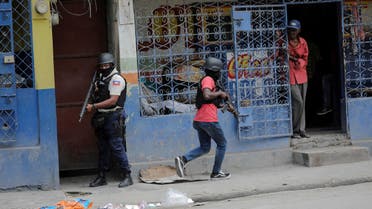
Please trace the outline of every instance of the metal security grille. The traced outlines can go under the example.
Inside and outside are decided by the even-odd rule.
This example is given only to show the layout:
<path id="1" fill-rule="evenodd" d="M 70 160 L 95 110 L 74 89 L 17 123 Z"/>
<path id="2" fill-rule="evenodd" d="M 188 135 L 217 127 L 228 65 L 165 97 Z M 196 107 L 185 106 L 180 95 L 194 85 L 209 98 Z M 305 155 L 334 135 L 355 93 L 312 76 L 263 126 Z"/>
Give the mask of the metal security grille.
<path id="1" fill-rule="evenodd" d="M 212 2 L 203 0 L 193 3 L 189 1 L 180 1 L 163 5 L 164 1 L 156 0 L 149 2 L 142 0 L 134 1 L 137 45 L 137 63 L 139 78 L 140 90 L 139 94 L 142 116 L 154 116 L 168 114 L 191 112 L 195 111 L 194 106 L 197 82 L 203 75 L 201 67 L 205 58 L 212 55 L 219 57 L 226 63 L 226 69 L 223 73 L 223 83 L 233 95 L 237 89 L 227 81 L 230 75 L 234 73 L 234 69 L 229 69 L 229 60 L 234 52 L 232 29 L 231 6 L 237 6 L 280 5 L 285 6 L 289 4 L 306 4 L 332 2 L 344 2 L 344 50 L 346 66 L 345 71 L 346 93 L 348 98 L 365 97 L 372 95 L 371 85 L 371 16 L 364 7 L 366 1 L 316 0 L 249 0 L 233 2 Z M 265 17 L 261 17 L 263 21 L 272 21 Z M 261 100 L 251 100 L 252 104 Z M 262 37 L 267 36 L 263 32 Z M 282 98 L 288 99 L 286 95 Z"/>
<path id="2" fill-rule="evenodd" d="M 368 1 L 345 1 L 344 6 L 344 15 L 343 19 L 344 23 L 344 45 L 345 66 L 346 90 L 347 98 L 372 97 L 372 14 L 367 9 Z"/>
<path id="3" fill-rule="evenodd" d="M 273 3 L 278 3 L 277 0 L 267 1 L 257 0 L 255 1 L 223 2 L 214 2 L 200 1 L 193 3 L 186 1 L 173 6 L 157 6 L 151 7 L 151 5 L 162 5 L 160 1 L 151 1 L 151 3 L 140 1 L 135 1 L 135 20 L 137 44 L 137 55 L 140 90 L 139 94 L 142 116 L 154 116 L 159 115 L 191 112 L 195 111 L 195 98 L 197 85 L 203 74 L 202 68 L 205 57 L 212 56 L 218 57 L 224 61 L 226 67 L 222 74 L 224 86 L 233 93 L 232 86 L 228 84 L 228 75 L 233 69 L 228 70 L 228 55 L 232 53 L 234 48 L 233 44 L 231 14 L 231 9 L 232 5 L 251 5 Z M 143 4 L 150 5 L 143 8 Z"/>
<path id="4" fill-rule="evenodd" d="M 284 2 L 282 3 L 289 4 L 303 4 L 318 3 L 336 2 L 339 2 L 343 0 L 281 0 Z"/>
<path id="5" fill-rule="evenodd" d="M 8 1 L 0 1 L 0 74 L 0 143 L 5 143 L 14 142 L 16 139 L 16 133 L 18 125 L 17 120 L 16 88 L 28 88 L 33 87 L 33 70 L 32 55 L 31 32 L 31 28 L 30 1 L 18 0 Z"/>
<path id="6" fill-rule="evenodd" d="M 34 88 L 34 81 L 33 58 L 32 36 L 31 15 L 31 0 L 12 0 L 13 29 L 14 39 L 14 45 L 15 67 L 17 88 Z"/>
<path id="7" fill-rule="evenodd" d="M 211 55 L 224 59 L 225 51 L 231 48 L 231 29 L 230 8 L 228 3 L 192 3 L 173 7 L 169 6 L 162 6 L 155 8 L 151 11 L 144 9 L 136 9 L 136 26 L 138 53 L 138 63 L 140 87 L 140 93 L 141 115 L 146 116 L 193 112 L 195 109 L 195 98 L 198 81 L 203 77 L 200 67 L 203 65 L 205 58 Z"/>
<path id="8" fill-rule="evenodd" d="M 282 136 L 288 136 L 292 132 L 289 83 L 288 77 L 286 23 L 287 21 L 286 8 L 282 5 L 268 5 L 266 6 L 239 6 L 233 7 L 235 54 L 234 59 L 236 72 L 235 79 L 231 82 L 235 82 L 237 87 L 237 106 L 240 113 L 238 129 L 239 139 L 249 139 L 264 138 Z"/>
<path id="9" fill-rule="evenodd" d="M 13 26 L 12 21 L 11 2 L 7 1 L 0 3 L 0 44 L 1 48 L 0 55 L 0 143 L 4 143 L 11 142 L 15 141 L 16 125 L 16 97 L 15 99 L 16 91 L 15 80 L 13 48 Z"/>
<path id="10" fill-rule="evenodd" d="M 12 51 L 10 39 L 11 31 L 11 27 L 6 25 L 2 26 L 0 26 L 1 35 L 0 40 L 1 45 L 0 48 L 0 52 L 4 53 L 5 52 L 10 52 Z"/>

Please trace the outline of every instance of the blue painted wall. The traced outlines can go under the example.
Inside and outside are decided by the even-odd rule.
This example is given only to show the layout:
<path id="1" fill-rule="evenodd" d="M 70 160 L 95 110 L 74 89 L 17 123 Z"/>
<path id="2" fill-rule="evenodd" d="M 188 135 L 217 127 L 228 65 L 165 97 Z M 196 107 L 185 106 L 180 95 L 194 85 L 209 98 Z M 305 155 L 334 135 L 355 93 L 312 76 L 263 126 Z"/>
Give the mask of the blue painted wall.
<path id="1" fill-rule="evenodd" d="M 55 94 L 54 89 L 44 89 L 33 92 L 17 94 L 17 100 L 22 101 L 19 111 L 19 127 L 21 128 L 17 137 L 17 142 L 21 146 L 13 147 L 15 146 L 3 147 L 0 150 L 0 189 L 12 188 L 20 186 L 39 186 L 46 189 L 59 187 L 59 179 L 58 156 L 56 125 Z M 36 112 L 25 112 L 26 106 L 35 106 Z M 33 96 L 38 101 L 31 100 L 30 104 L 25 104 L 26 99 Z M 28 141 L 24 139 L 33 139 Z"/>
<path id="2" fill-rule="evenodd" d="M 129 159 L 132 163 L 137 162 L 143 162 L 163 160 L 169 160 L 200 145 L 199 143 L 196 131 L 193 129 L 192 124 L 194 113 L 186 114 L 165 115 L 154 117 L 141 117 L 139 107 L 140 107 L 138 95 L 138 85 L 130 86 L 125 107 L 128 115 L 127 124 L 127 143 Z M 237 122 L 231 113 L 223 113 L 219 112 L 219 118 L 228 142 L 227 151 L 229 153 L 245 152 L 249 151 L 289 147 L 289 137 L 280 138 L 260 139 L 243 141 L 239 141 L 237 134 Z M 216 146 L 213 142 L 212 150 Z"/>
<path id="3" fill-rule="evenodd" d="M 355 140 L 362 139 L 371 139 L 372 137 L 372 98 L 367 98 L 349 99 L 347 109 L 347 115 L 349 127 L 349 132 L 351 139 Z"/>
<path id="4" fill-rule="evenodd" d="M 27 146 L 36 146 L 40 144 L 39 138 L 39 134 L 37 130 L 39 129 L 39 124 L 37 121 L 38 115 L 38 111 L 37 90 L 30 88 L 18 88 L 16 92 L 17 98 L 17 112 L 18 116 L 17 119 L 18 125 L 17 140 L 15 145 L 18 147 Z"/>

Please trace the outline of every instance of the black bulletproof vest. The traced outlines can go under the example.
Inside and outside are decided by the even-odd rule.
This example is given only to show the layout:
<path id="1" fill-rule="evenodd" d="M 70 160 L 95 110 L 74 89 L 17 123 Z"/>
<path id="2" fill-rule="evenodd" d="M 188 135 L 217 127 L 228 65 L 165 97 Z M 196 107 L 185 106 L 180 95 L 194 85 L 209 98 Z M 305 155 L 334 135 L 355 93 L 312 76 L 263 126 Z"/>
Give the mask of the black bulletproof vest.
<path id="1" fill-rule="evenodd" d="M 111 80 L 114 75 L 117 75 L 122 76 L 118 73 L 116 73 L 112 75 L 103 80 L 98 79 L 96 82 L 98 90 L 99 91 L 96 91 L 94 98 L 94 102 L 96 103 L 101 102 L 110 98 L 109 85 L 109 84 Z M 116 104 L 110 107 L 104 108 L 105 109 L 109 109 L 113 108 L 117 106 L 124 107 L 125 99 L 126 101 L 127 84 L 126 80 L 123 76 L 123 78 L 125 82 L 125 87 L 122 91 L 120 95 Z"/>

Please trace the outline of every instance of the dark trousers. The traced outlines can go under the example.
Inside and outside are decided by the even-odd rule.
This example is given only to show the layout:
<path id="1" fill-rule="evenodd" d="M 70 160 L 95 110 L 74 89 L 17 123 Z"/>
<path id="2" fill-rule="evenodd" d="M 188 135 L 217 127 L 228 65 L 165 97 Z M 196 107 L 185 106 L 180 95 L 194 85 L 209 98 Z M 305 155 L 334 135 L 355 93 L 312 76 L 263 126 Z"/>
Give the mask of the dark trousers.
<path id="1" fill-rule="evenodd" d="M 323 101 L 322 102 L 323 108 L 332 108 L 332 94 L 333 86 L 335 81 L 334 80 L 334 76 L 331 74 L 326 74 L 322 76 L 322 97 Z"/>
<path id="2" fill-rule="evenodd" d="M 130 173 L 130 167 L 123 143 L 123 136 L 122 132 L 123 128 L 123 123 L 120 122 L 122 115 L 120 111 L 116 111 L 118 112 L 105 113 L 104 122 L 103 126 L 95 128 L 95 132 L 98 139 L 97 143 L 99 154 L 99 159 L 98 166 L 99 170 L 103 172 L 107 169 L 108 163 L 110 159 L 110 154 L 112 154 L 119 164 L 120 169 L 125 173 Z"/>

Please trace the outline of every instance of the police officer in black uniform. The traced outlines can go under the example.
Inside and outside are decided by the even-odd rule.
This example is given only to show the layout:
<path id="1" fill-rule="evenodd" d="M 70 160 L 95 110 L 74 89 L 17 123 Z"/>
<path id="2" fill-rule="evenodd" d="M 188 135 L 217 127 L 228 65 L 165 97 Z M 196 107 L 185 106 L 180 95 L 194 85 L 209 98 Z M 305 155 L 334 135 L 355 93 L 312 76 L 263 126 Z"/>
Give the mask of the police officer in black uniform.
<path id="1" fill-rule="evenodd" d="M 103 53 L 99 55 L 98 68 L 95 84 L 95 90 L 92 101 L 92 102 L 86 105 L 87 112 L 95 111 L 92 120 L 92 125 L 95 130 L 95 133 L 98 139 L 99 160 L 98 165 L 99 172 L 97 177 L 88 185 L 91 187 L 95 187 L 105 185 L 107 184 L 105 172 L 111 154 L 118 160 L 123 176 L 122 180 L 118 186 L 121 187 L 125 187 L 133 184 L 130 167 L 125 148 L 123 144 L 125 128 L 125 116 L 124 105 L 126 97 L 126 81 L 119 73 L 115 67 L 113 54 L 107 53 Z"/>

